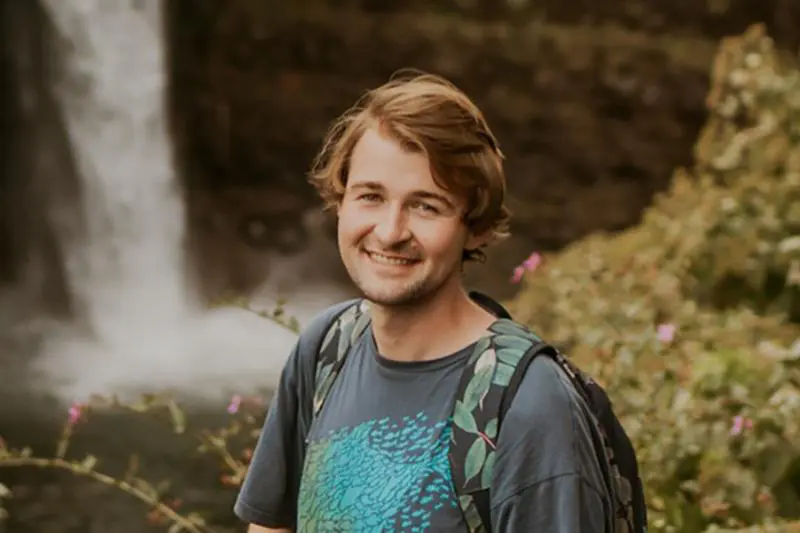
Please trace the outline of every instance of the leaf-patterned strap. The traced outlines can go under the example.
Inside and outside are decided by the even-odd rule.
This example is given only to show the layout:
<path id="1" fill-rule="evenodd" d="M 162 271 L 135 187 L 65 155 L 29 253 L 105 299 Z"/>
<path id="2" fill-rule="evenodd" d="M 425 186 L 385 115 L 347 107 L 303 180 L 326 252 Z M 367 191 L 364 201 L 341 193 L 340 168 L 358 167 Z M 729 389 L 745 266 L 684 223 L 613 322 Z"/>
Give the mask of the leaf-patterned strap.
<path id="1" fill-rule="evenodd" d="M 477 493 L 475 494 L 464 494 L 459 496 L 459 505 L 461 509 L 470 533 L 487 533 L 491 528 L 489 521 L 482 518 L 485 516 L 479 508 L 475 497 Z"/>
<path id="2" fill-rule="evenodd" d="M 541 344 L 540 339 L 528 330 L 508 319 L 500 319 L 493 324 L 486 335 L 478 341 L 464 368 L 454 406 L 450 451 L 449 456 L 453 480 L 463 514 L 471 533 L 488 531 L 488 491 L 491 484 L 496 451 L 496 441 L 501 420 L 501 404 L 506 390 L 523 356 Z"/>
<path id="3" fill-rule="evenodd" d="M 362 301 L 348 308 L 331 324 L 323 338 L 317 358 L 315 376 L 315 388 L 313 406 L 315 418 L 319 413 L 346 359 L 351 347 L 369 324 L 370 318 L 366 301 Z"/>

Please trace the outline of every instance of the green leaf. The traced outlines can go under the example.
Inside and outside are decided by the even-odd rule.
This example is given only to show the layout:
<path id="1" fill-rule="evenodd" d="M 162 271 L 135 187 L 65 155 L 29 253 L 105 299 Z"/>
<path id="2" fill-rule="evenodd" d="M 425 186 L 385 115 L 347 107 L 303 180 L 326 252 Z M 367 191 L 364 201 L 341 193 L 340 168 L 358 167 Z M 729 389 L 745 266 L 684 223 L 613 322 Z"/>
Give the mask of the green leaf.
<path id="1" fill-rule="evenodd" d="M 509 349 L 521 351 L 523 353 L 531 347 L 533 343 L 531 339 L 517 335 L 504 335 L 498 335 L 494 337 L 494 343 L 497 349 Z"/>
<path id="2" fill-rule="evenodd" d="M 370 314 L 364 313 L 356 320 L 355 324 L 351 333 L 350 340 L 351 344 L 355 343 L 358 338 L 363 332 L 369 324 L 371 319 Z"/>
<path id="3" fill-rule="evenodd" d="M 351 346 L 351 341 L 350 343 L 351 336 L 355 323 L 351 321 L 346 324 L 342 325 L 338 346 L 337 357 L 340 359 L 344 357 L 349 350 Z"/>
<path id="4" fill-rule="evenodd" d="M 475 365 L 475 373 L 477 374 L 482 372 L 487 369 L 493 370 L 496 363 L 497 356 L 493 348 L 489 348 L 480 356 Z"/>
<path id="5" fill-rule="evenodd" d="M 470 409 L 463 403 L 460 400 L 456 402 L 453 418 L 455 425 L 461 429 L 469 433 L 477 434 L 477 425 Z"/>
<path id="6" fill-rule="evenodd" d="M 493 440 L 497 437 L 498 425 L 498 419 L 493 417 L 487 424 L 485 431 L 486 436 Z"/>
<path id="7" fill-rule="evenodd" d="M 505 335 L 528 338 L 534 340 L 541 340 L 538 336 L 514 322 L 510 320 L 505 319 L 495 322 L 489 329 L 497 335 Z"/>
<path id="8" fill-rule="evenodd" d="M 328 364 L 322 365 L 318 368 L 318 373 L 315 380 L 315 389 L 319 390 L 332 371 L 333 366 L 332 362 Z"/>
<path id="9" fill-rule="evenodd" d="M 341 329 L 345 329 L 344 328 L 353 324 L 360 309 L 358 305 L 352 305 L 340 315 L 338 322 Z"/>
<path id="10" fill-rule="evenodd" d="M 339 330 L 338 324 L 334 324 L 326 333 L 325 337 L 321 345 L 320 352 L 324 352 L 328 347 L 335 337 Z"/>
<path id="11" fill-rule="evenodd" d="M 472 495 L 463 495 L 459 497 L 459 504 L 461 508 L 468 527 L 467 528 L 469 533 L 485 532 L 486 530 L 483 526 L 482 520 L 475 505 Z"/>
<path id="12" fill-rule="evenodd" d="M 494 366 L 483 368 L 480 372 L 475 374 L 469 382 L 464 393 L 463 401 L 465 406 L 470 410 L 474 410 L 488 391 L 491 386 L 494 372 Z"/>
<path id="13" fill-rule="evenodd" d="M 481 486 L 486 488 L 490 487 L 493 477 L 493 470 L 495 462 L 496 457 L 496 453 L 493 449 L 488 455 L 484 463 L 481 478 Z"/>
<path id="14" fill-rule="evenodd" d="M 497 385 L 505 387 L 508 386 L 513 375 L 514 371 L 514 367 L 507 364 L 501 362 L 497 365 L 497 369 L 494 378 L 493 382 Z"/>
<path id="15" fill-rule="evenodd" d="M 487 350 L 491 345 L 491 337 L 487 335 L 487 336 L 482 337 L 477 341 L 472 353 L 469 358 L 467 364 L 471 364 Z"/>
<path id="16" fill-rule="evenodd" d="M 173 425 L 173 428 L 176 434 L 184 434 L 186 427 L 186 416 L 184 412 L 174 400 L 170 400 L 167 405 L 169 410 Z"/>
<path id="17" fill-rule="evenodd" d="M 497 355 L 499 360 L 507 364 L 512 366 L 516 366 L 524 355 L 526 351 L 513 348 L 502 348 L 497 351 Z"/>
<path id="18" fill-rule="evenodd" d="M 319 376 L 322 378 L 316 385 L 314 396 L 314 409 L 317 410 L 325 400 L 335 380 L 335 376 L 332 372 L 333 364 L 325 366 L 322 371 L 323 376 Z"/>
<path id="19" fill-rule="evenodd" d="M 487 446 L 485 441 L 480 437 L 476 437 L 466 456 L 465 465 L 465 471 L 466 481 L 468 482 L 480 472 L 484 464 L 486 457 L 486 452 Z"/>

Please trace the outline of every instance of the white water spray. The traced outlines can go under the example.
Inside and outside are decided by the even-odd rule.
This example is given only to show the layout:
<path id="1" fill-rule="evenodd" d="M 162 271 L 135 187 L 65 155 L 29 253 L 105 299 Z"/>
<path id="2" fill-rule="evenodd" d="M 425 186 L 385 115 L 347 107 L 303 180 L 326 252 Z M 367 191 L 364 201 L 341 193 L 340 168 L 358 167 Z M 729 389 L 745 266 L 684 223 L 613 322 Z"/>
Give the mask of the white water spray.
<path id="1" fill-rule="evenodd" d="M 200 398 L 212 398 L 273 385 L 295 339 L 294 334 L 255 315 L 236 309 L 208 311 L 201 309 L 187 280 L 184 263 L 184 205 L 173 164 L 167 128 L 165 52 L 160 0 L 46 0 L 44 4 L 59 36 L 63 67 L 55 88 L 77 164 L 84 195 L 81 214 L 87 229 L 83 242 L 65 244 L 69 286 L 88 322 L 88 333 L 70 325 L 51 333 L 46 349 L 38 360 L 48 388 L 66 401 L 82 400 L 91 394 L 127 394 L 168 389 Z M 339 296 L 321 293 L 294 310 L 302 322 Z M 306 262 L 313 258 L 303 256 L 294 261 Z"/>

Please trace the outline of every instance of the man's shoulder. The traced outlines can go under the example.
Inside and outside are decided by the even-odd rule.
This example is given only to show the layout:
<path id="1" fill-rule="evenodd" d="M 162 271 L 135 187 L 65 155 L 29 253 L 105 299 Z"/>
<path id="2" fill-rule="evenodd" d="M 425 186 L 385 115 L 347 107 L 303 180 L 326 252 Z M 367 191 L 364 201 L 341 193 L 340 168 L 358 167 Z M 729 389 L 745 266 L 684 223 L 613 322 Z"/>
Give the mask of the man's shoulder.
<path id="1" fill-rule="evenodd" d="M 580 417 L 586 416 L 588 407 L 582 397 L 565 372 L 551 357 L 543 354 L 535 358 L 528 367 L 518 389 L 515 397 L 510 407 L 509 413 L 513 418 L 538 419 L 542 418 L 568 420 L 576 415 Z"/>
<path id="2" fill-rule="evenodd" d="M 495 501 L 499 502 L 517 492 L 521 486 L 532 486 L 542 481 L 577 475 L 602 491 L 603 486 L 597 471 L 596 431 L 589 407 L 559 365 L 550 356 L 542 355 L 535 358 L 528 367 L 501 426 L 498 438 L 498 457 L 495 472 Z"/>
<path id="3" fill-rule="evenodd" d="M 354 298 L 333 304 L 316 314 L 305 328 L 301 331 L 298 343 L 298 348 L 301 354 L 315 357 L 321 341 L 327 330 L 332 324 L 344 311 L 362 301 Z"/>

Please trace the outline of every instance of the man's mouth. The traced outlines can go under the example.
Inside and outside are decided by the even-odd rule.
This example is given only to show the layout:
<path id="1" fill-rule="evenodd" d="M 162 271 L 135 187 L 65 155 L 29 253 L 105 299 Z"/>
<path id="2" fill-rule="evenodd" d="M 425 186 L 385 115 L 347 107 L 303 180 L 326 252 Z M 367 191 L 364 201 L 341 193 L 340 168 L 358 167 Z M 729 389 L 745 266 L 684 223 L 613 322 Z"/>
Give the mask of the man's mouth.
<path id="1" fill-rule="evenodd" d="M 364 252 L 369 258 L 378 263 L 393 266 L 409 266 L 419 262 L 419 260 L 402 256 L 384 254 L 382 253 L 369 251 L 365 250 Z"/>

